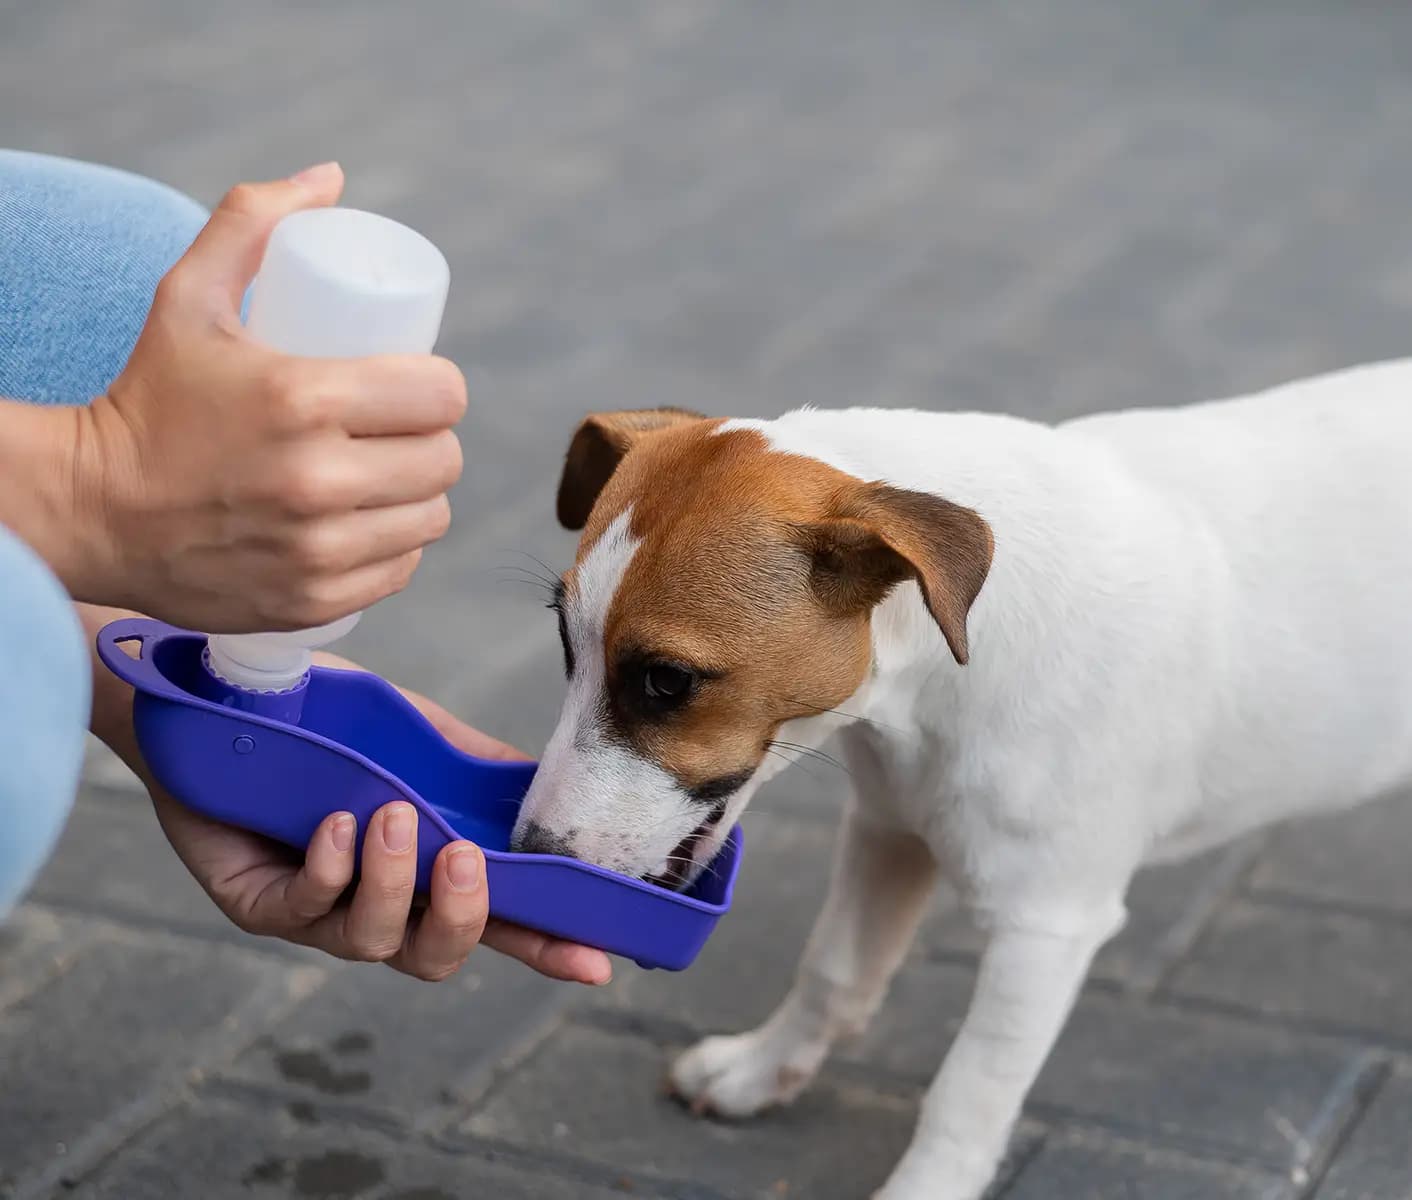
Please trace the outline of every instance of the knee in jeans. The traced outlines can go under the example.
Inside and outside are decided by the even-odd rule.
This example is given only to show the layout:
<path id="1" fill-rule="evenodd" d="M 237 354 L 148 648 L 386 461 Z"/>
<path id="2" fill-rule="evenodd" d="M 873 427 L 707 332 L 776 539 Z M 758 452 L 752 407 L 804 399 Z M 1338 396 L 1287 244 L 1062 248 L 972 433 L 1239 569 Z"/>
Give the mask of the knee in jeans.
<path id="1" fill-rule="evenodd" d="M 81 403 L 104 391 L 125 364 L 149 311 L 158 281 L 187 248 L 206 220 L 206 211 L 187 196 L 152 180 L 104 166 L 24 152 L 0 150 L 0 310 L 15 316 L 0 329 L 0 394 L 43 403 Z"/>
<path id="2" fill-rule="evenodd" d="M 0 526 L 0 579 L 5 582 L 0 598 L 0 637 L 4 646 L 5 665 L 0 680 L 0 827 L 0 916 L 16 900 L 50 852 L 72 804 L 82 765 L 91 688 L 89 658 L 82 632 L 69 597 L 36 554 Z"/>

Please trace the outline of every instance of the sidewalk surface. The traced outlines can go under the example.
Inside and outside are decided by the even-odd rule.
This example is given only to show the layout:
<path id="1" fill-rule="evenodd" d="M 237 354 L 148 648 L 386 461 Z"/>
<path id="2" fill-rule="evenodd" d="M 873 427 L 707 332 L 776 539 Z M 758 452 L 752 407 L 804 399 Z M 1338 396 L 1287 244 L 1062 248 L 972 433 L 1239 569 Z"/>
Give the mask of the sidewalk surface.
<path id="1" fill-rule="evenodd" d="M 562 688 L 553 625 L 532 591 L 510 580 L 527 553 L 562 566 L 573 543 L 552 524 L 554 474 L 573 422 L 587 409 L 676 404 L 716 414 L 771 415 L 802 403 L 999 409 L 1044 418 L 1223 394 L 1412 348 L 1412 5 L 1304 0 L 1076 0 L 718 3 L 701 0 L 581 0 L 194 4 L 181 0 L 0 0 L 0 142 L 122 164 L 214 201 L 227 184 L 338 155 L 350 175 L 348 202 L 408 220 L 445 249 L 454 270 L 443 348 L 469 369 L 473 397 L 455 527 L 404 595 L 370 612 L 345 651 L 529 749 L 548 736 Z M 557 989 L 487 952 L 439 988 L 243 937 L 222 921 L 163 843 L 143 797 L 97 766 L 57 858 L 0 942 L 0 1197 L 123 1200 L 371 1200 L 866 1197 L 906 1144 L 917 1099 L 963 1009 L 975 947 L 942 902 L 877 1024 L 793 1110 L 741 1127 L 697 1122 L 659 1094 L 665 1057 L 700 1034 L 758 1021 L 783 991 L 821 892 L 842 781 L 796 770 L 774 785 L 751 818 L 740 902 L 696 968 L 678 977 L 621 969 L 606 991 Z M 1032 1101 L 1002 1193 L 1009 1200 L 1406 1200 L 1412 1192 L 1412 806 L 1406 798 L 1352 816 L 1290 830 L 1139 882 L 1130 929 L 1106 952 Z"/>

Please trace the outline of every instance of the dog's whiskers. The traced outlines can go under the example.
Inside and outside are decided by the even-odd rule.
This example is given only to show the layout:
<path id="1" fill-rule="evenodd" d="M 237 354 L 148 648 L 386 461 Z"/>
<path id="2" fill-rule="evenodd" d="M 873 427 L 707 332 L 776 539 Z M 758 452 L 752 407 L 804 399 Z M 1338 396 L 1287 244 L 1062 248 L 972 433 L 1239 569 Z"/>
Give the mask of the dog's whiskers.
<path id="1" fill-rule="evenodd" d="M 852 721 L 856 721 L 896 733 L 906 732 L 895 726 L 858 714 L 846 712 L 840 708 L 820 706 L 798 698 L 788 701 L 810 710 L 812 716 L 836 715 Z"/>
<path id="2" fill-rule="evenodd" d="M 786 760 L 796 764 L 805 758 L 816 760 L 838 769 L 851 778 L 853 773 L 847 765 L 837 758 L 819 749 L 795 743 L 775 739 L 770 743 L 770 747 L 776 747 L 783 751 L 795 754 L 797 758 Z"/>
<path id="3" fill-rule="evenodd" d="M 554 585 L 543 579 L 536 574 L 519 567 L 502 565 L 495 569 L 502 575 L 496 582 L 500 584 L 512 584 L 529 587 L 544 596 L 552 598 L 555 590 Z"/>
<path id="4" fill-rule="evenodd" d="M 713 861 L 705 864 L 701 864 L 691 857 L 676 855 L 670 855 L 661 861 L 668 865 L 677 864 L 690 868 L 699 866 L 702 868 L 700 877 L 708 875 L 714 877 L 719 877 L 719 871 Z"/>
<path id="5" fill-rule="evenodd" d="M 764 746 L 764 752 L 779 759 L 789 766 L 798 766 L 801 771 L 812 778 L 820 778 L 817 774 L 802 763 L 799 757 L 792 757 L 784 750 L 771 743 Z"/>
<path id="6" fill-rule="evenodd" d="M 526 583 L 531 583 L 551 593 L 555 586 L 554 580 L 546 579 L 535 570 L 531 570 L 522 566 L 515 566 L 511 563 L 501 563 L 495 568 L 498 575 Z"/>
<path id="7" fill-rule="evenodd" d="M 527 578 L 541 585 L 551 592 L 557 588 L 561 582 L 560 574 L 538 557 L 525 551 L 512 551 L 508 550 L 504 553 L 516 554 L 528 559 L 535 566 L 528 566 L 516 564 L 502 565 L 496 569 L 503 571 L 517 571 Z"/>

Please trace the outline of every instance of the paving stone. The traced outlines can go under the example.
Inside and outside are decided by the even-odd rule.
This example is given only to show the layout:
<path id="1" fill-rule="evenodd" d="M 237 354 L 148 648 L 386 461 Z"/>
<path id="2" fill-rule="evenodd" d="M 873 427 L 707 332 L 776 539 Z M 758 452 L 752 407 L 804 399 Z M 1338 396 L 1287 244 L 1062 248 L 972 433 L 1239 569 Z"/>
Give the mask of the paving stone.
<path id="1" fill-rule="evenodd" d="M 600 1200 L 609 1196 L 654 1195 L 625 1174 L 622 1187 L 599 1186 L 580 1177 L 542 1172 L 522 1163 L 500 1164 L 482 1157 L 441 1153 L 416 1143 L 328 1120 L 314 1107 L 253 1110 L 208 1102 L 198 1110 L 178 1113 L 100 1169 L 93 1178 L 71 1193 L 78 1200 L 193 1200 L 193 1180 L 199 1180 L 200 1200 L 274 1200 L 290 1196 L 318 1200 L 459 1200 L 464 1197 L 493 1197 L 497 1200 Z"/>
<path id="2" fill-rule="evenodd" d="M 854 790 L 848 776 L 827 763 L 816 762 L 806 758 L 792 766 L 782 775 L 766 784 L 752 802 L 747 818 L 753 815 L 777 816 L 787 820 L 817 821 L 835 833 Z"/>
<path id="3" fill-rule="evenodd" d="M 156 923 L 269 949 L 276 944 L 256 941 L 237 930 L 204 893 L 166 841 L 144 790 L 85 787 L 54 855 L 41 874 L 31 895 L 38 902 L 117 919 Z"/>
<path id="4" fill-rule="evenodd" d="M 1192 955 L 1178 969 L 1170 982 L 1173 993 L 1263 1014 L 1362 1034 L 1398 1045 L 1412 1044 L 1412 928 L 1396 923 L 1247 902 L 1232 905 L 1219 916 Z"/>
<path id="5" fill-rule="evenodd" d="M 1202 930 L 1214 907 L 1233 889 L 1257 847 L 1257 841 L 1245 841 L 1187 861 L 1150 867 L 1137 874 L 1127 898 L 1128 925 L 1097 955 L 1089 978 L 1140 992 L 1155 986 L 1169 967 L 1183 955 Z M 919 934 L 918 954 L 970 959 L 978 956 L 985 943 L 957 906 L 955 895 L 943 886 L 938 896 L 932 917 Z"/>
<path id="6" fill-rule="evenodd" d="M 928 259 L 907 258 L 902 267 L 891 267 L 896 280 L 888 281 L 885 261 L 872 265 L 879 282 L 863 294 L 834 293 L 835 303 L 785 322 L 771 343 L 763 348 L 760 369 L 765 378 L 780 377 L 795 394 L 812 392 L 820 406 L 889 404 L 888 388 L 903 359 L 921 358 L 921 369 L 935 370 L 945 361 L 947 345 L 975 308 L 1008 289 L 1019 287 L 1025 277 L 1023 250 L 1012 244 L 996 244 L 955 231 L 939 244 L 928 247 Z M 938 395 L 936 403 L 952 404 Z"/>
<path id="7" fill-rule="evenodd" d="M 1341 905 L 1406 913 L 1412 912 L 1412 881 L 1408 875 L 1406 847 L 1412 843 L 1412 797 L 1406 796 L 1346 813 L 1295 823 L 1278 831 L 1251 874 L 1250 889 L 1258 895 L 1286 895 Z"/>
<path id="8" fill-rule="evenodd" d="M 235 1038 L 255 1036 L 260 1021 L 273 1013 L 300 982 L 263 962 L 220 946 L 192 943 L 151 945 L 113 933 L 57 978 L 0 1015 L 0 1077 L 8 1082 L 0 1094 L 0 1190 L 31 1171 L 61 1164 L 63 1157 L 124 1128 L 125 1109 L 141 1109 L 158 1089 L 169 1088 L 189 1075 L 202 1059 Z"/>
<path id="9" fill-rule="evenodd" d="M 1389 228 L 1372 237 L 1342 210 L 1327 215 L 1317 214 L 1298 224 L 1278 246 L 1235 281 L 1224 303 L 1212 307 L 1205 326 L 1222 338 L 1257 347 L 1277 339 L 1295 339 L 1331 361 L 1349 363 L 1377 360 L 1407 353 L 1401 329 L 1407 306 L 1382 294 L 1368 282 L 1412 263 L 1412 240 L 1405 231 Z M 1325 285 L 1332 277 L 1343 281 L 1335 297 Z M 1298 253 L 1287 252 L 1290 243 L 1298 246 Z"/>
<path id="10" fill-rule="evenodd" d="M 1006 1200 L 1218 1200 L 1292 1200 L 1297 1193 L 1288 1181 L 1276 1176 L 1200 1162 L 1139 1145 L 1129 1145 L 1090 1139 L 1051 1139 L 1025 1167 L 1014 1187 L 1004 1193 Z"/>
<path id="11" fill-rule="evenodd" d="M 67 968 L 92 945 L 93 935 L 79 920 L 62 917 L 31 904 L 23 904 L 10 914 L 5 923 L 0 925 L 0 1009 L 41 988 Z"/>
<path id="12" fill-rule="evenodd" d="M 1349 1140 L 1315 1194 L 1316 1200 L 1400 1200 L 1412 1193 L 1412 1139 L 1408 1136 L 1412 1125 L 1412 1067 L 1404 1063 L 1385 1083 L 1354 1129 Z"/>
<path id="13" fill-rule="evenodd" d="M 1358 1087 L 1373 1068 L 1355 1048 L 1205 1016 L 1137 1005 L 1106 994 L 1083 995 L 1030 1097 L 1035 1116 L 1059 1114 L 1165 1144 L 1173 1144 L 1286 1172 L 1312 1162 L 1338 1132 L 1337 1117 L 1355 1101 Z M 887 1003 L 864 1038 L 840 1051 L 843 1059 L 866 1069 L 879 1069 L 923 1083 L 933 1078 L 965 1014 L 974 977 L 968 969 L 945 965 L 910 964 L 902 970 Z"/>
<path id="14" fill-rule="evenodd" d="M 699 1182 L 742 1200 L 790 1195 L 855 1200 L 880 1183 L 907 1145 L 914 1119 L 912 1104 L 835 1086 L 819 1085 L 789 1109 L 744 1124 L 697 1120 L 662 1093 L 664 1049 L 641 1039 L 569 1026 L 551 1040 L 465 1123 L 466 1134 L 526 1148 L 547 1147 L 609 1168 L 630 1163 L 648 1178 Z"/>
<path id="15" fill-rule="evenodd" d="M 563 701 L 563 684 L 562 664 L 547 657 L 545 661 L 535 661 L 495 679 L 471 677 L 449 691 L 446 702 L 453 711 L 475 725 L 529 754 L 539 754 L 555 728 Z M 550 653 L 561 654 L 556 645 Z"/>
<path id="16" fill-rule="evenodd" d="M 472 725 L 508 741 L 525 735 L 526 721 L 504 694 L 507 684 L 522 678 L 534 680 L 557 704 L 562 701 L 563 681 L 561 652 L 550 614 L 544 611 L 544 599 L 515 575 L 500 573 L 486 563 L 476 569 L 473 585 L 432 574 L 427 589 L 387 603 L 386 612 L 370 612 L 364 622 L 370 627 L 357 641 L 338 648 L 343 654 L 395 683 L 433 698 Z M 530 752 L 543 744 L 553 725 L 534 728 L 534 739 L 522 742 Z M 497 562 L 515 564 L 516 558 L 508 553 L 497 556 Z"/>
<path id="17" fill-rule="evenodd" d="M 882 266 L 872 246 L 838 238 L 812 240 L 787 232 L 797 221 L 797 201 L 792 190 L 784 196 L 749 197 L 749 213 L 727 211 L 718 215 L 712 227 L 701 231 L 701 248 L 689 286 L 680 288 L 677 302 L 640 333 L 641 346 L 630 346 L 629 355 L 646 352 L 693 371 L 717 371 L 721 363 L 753 363 L 777 353 L 771 342 L 772 331 L 791 326 L 822 297 L 846 295 L 847 286 L 878 271 Z"/>
<path id="18" fill-rule="evenodd" d="M 1257 841 L 1248 841 L 1208 853 L 1190 861 L 1151 867 L 1138 874 L 1128 896 L 1129 920 L 1122 932 L 1096 956 L 1093 977 L 1142 991 L 1157 984 L 1165 971 L 1188 950 L 1214 911 L 1235 886 L 1258 847 Z"/>
<path id="19" fill-rule="evenodd" d="M 82 785 L 103 791 L 133 792 L 143 790 L 139 779 L 123 761 L 94 735 L 88 734 L 82 776 Z"/>
<path id="20" fill-rule="evenodd" d="M 1056 370 L 1071 370 L 1087 359 L 1138 365 L 1151 362 L 1152 348 L 1145 343 L 1154 331 L 1165 327 L 1173 301 L 1209 277 L 1229 251 L 1228 231 L 1173 221 L 1152 229 L 1137 228 L 1083 273 L 1039 321 L 1021 328 L 1026 341 L 1042 337 L 1046 356 Z M 1167 392 L 1172 381 L 1164 377 L 1151 380 L 1152 394 L 1138 403 L 1183 403 L 1194 397 Z M 1133 280 L 1162 280 L 1162 285 L 1134 294 Z"/>
<path id="21" fill-rule="evenodd" d="M 514 961 L 484 949 L 473 956 L 452 981 L 434 987 L 388 970 L 354 966 L 331 973 L 322 986 L 251 1046 L 229 1071 L 230 1078 L 275 1086 L 301 1098 L 380 1109 L 399 1122 L 434 1125 L 466 1098 L 502 1058 L 514 1053 L 571 995 L 570 989 L 556 986 Z"/>

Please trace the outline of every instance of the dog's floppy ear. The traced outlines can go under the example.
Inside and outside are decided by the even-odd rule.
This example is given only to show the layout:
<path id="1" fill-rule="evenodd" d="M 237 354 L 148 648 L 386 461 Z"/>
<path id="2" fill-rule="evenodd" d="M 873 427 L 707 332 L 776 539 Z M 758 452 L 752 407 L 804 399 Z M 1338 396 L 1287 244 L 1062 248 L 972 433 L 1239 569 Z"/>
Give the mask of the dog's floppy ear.
<path id="1" fill-rule="evenodd" d="M 600 493 L 634 443 L 646 435 L 681 424 L 704 419 L 700 414 L 675 407 L 591 414 L 579 424 L 568 449 L 557 495 L 557 513 L 560 523 L 568 530 L 582 530 Z"/>
<path id="2" fill-rule="evenodd" d="M 916 579 L 925 602 L 959 665 L 968 662 L 967 617 L 991 566 L 994 545 L 990 526 L 974 511 L 934 495 L 875 484 L 863 486 L 840 506 L 838 516 L 799 527 L 802 543 L 812 558 L 812 582 L 818 596 L 831 611 L 850 614 L 869 611 L 903 580 Z"/>

